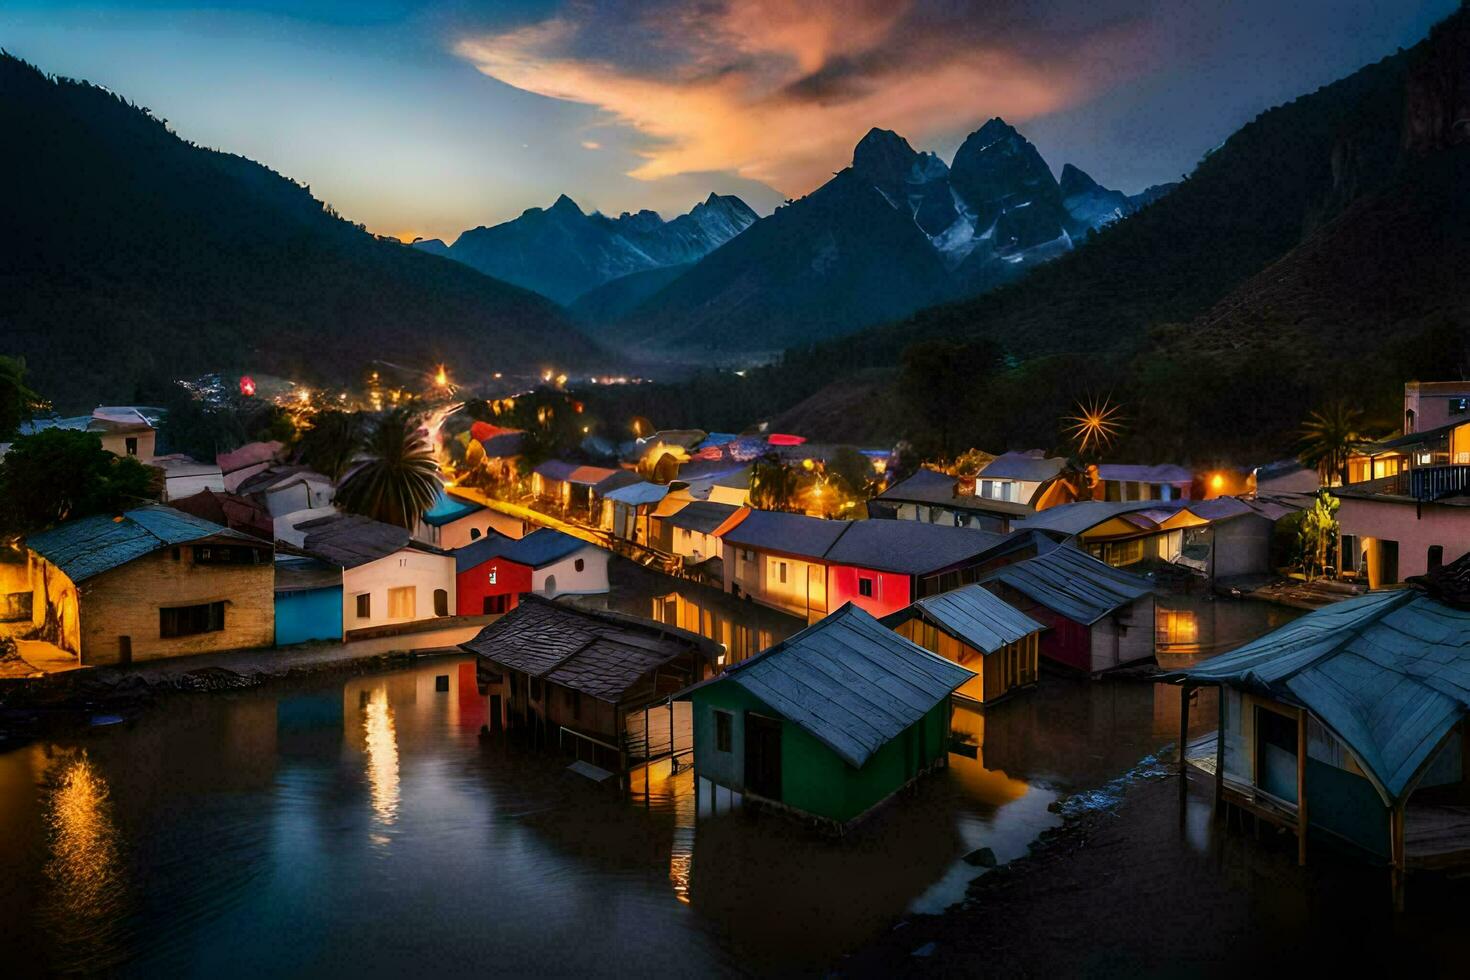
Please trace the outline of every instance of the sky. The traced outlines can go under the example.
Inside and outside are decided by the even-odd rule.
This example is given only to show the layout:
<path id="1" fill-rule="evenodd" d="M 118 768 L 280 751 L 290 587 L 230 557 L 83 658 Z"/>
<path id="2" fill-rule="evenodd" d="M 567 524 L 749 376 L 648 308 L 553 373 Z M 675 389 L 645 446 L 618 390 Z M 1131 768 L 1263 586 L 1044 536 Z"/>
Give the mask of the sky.
<path id="1" fill-rule="evenodd" d="M 1325 84 L 1423 37 L 1459 0 L 642 0 L 633 3 L 592 0 L 156 0 L 152 2 L 4 0 L 0 7 L 0 47 L 52 73 L 91 80 L 151 109 L 185 139 L 250 157 L 311 186 L 315 195 L 380 234 L 454 239 L 464 229 L 497 223 L 567 193 L 587 211 L 656 210 L 670 218 L 713 192 L 738 194 L 761 213 L 812 190 L 850 162 L 852 147 L 872 127 L 891 129 L 949 161 L 965 134 L 1001 115 L 1034 142 L 1056 173 L 1069 161 L 1107 186 L 1131 193 L 1189 172 L 1202 155 L 1263 110 Z"/>

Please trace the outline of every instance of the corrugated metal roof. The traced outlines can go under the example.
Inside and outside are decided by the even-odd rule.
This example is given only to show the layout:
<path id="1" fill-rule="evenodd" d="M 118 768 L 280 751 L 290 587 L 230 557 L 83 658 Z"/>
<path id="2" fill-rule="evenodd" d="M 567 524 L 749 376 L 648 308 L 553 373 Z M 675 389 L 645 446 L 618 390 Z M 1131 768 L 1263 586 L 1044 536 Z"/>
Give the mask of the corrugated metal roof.
<path id="1" fill-rule="evenodd" d="M 959 589 L 918 600 L 907 608 L 882 618 L 884 625 L 894 628 L 916 616 L 927 620 L 956 638 L 986 653 L 993 653 L 1045 627 L 979 585 L 968 585 Z"/>
<path id="2" fill-rule="evenodd" d="M 930 573 L 967 561 L 1001 543 L 1005 535 L 973 529 L 903 520 L 853 520 L 824 556 L 828 562 L 914 575 Z"/>
<path id="3" fill-rule="evenodd" d="M 287 556 L 277 555 L 274 566 L 275 575 L 274 592 L 279 593 L 315 590 L 329 588 L 341 588 L 343 581 L 342 567 L 308 556 Z"/>
<path id="4" fill-rule="evenodd" d="M 657 504 L 669 493 L 668 486 L 639 481 L 606 493 L 605 499 L 632 506 L 637 506 Z"/>
<path id="5" fill-rule="evenodd" d="M 1193 481 L 1193 473 L 1186 468 L 1170 464 L 1149 465 L 1131 464 L 1098 464 L 1097 469 L 1099 478 L 1106 481 L 1133 482 L 1155 485 L 1169 485 L 1188 484 Z"/>
<path id="6" fill-rule="evenodd" d="M 403 528 L 354 514 L 337 514 L 307 521 L 294 526 L 305 534 L 302 548 L 311 555 L 345 568 L 354 568 L 380 559 L 410 546 L 410 533 Z M 424 546 L 415 546 L 428 551 L 435 550 Z"/>
<path id="7" fill-rule="evenodd" d="M 1043 606 L 1077 623 L 1091 625 L 1109 613 L 1152 592 L 1152 586 L 1147 580 L 1112 567 L 1070 546 L 1063 545 L 1023 561 L 1001 567 L 981 578 L 980 583 L 1001 582 L 1019 591 Z"/>
<path id="8" fill-rule="evenodd" d="M 838 538 L 847 528 L 850 522 L 842 520 L 827 520 L 782 512 L 751 510 L 742 521 L 723 535 L 724 540 L 729 543 L 815 559 L 822 559 Z"/>
<path id="9" fill-rule="evenodd" d="M 1238 649 L 1172 676 L 1239 687 L 1307 708 L 1347 744 L 1391 799 L 1399 799 L 1442 738 L 1470 708 L 1470 611 L 1454 608 L 1414 590 L 1366 594 L 1313 612 Z"/>
<path id="10" fill-rule="evenodd" d="M 118 519 L 103 514 L 67 522 L 47 531 L 32 535 L 27 540 L 28 547 L 55 565 L 74 582 L 82 581 L 164 548 L 212 537 L 228 537 L 258 544 L 263 542 L 169 507 L 155 505 L 127 511 Z"/>
<path id="11" fill-rule="evenodd" d="M 984 467 L 977 476 L 981 479 L 1007 479 L 1031 482 L 1044 482 L 1057 476 L 1067 464 L 1063 457 L 1045 457 L 1029 452 L 1008 452 L 997 457 Z"/>
<path id="12" fill-rule="evenodd" d="M 442 526 L 484 509 L 483 505 L 451 494 L 441 488 L 433 506 L 423 514 L 422 521 L 431 526 Z"/>
<path id="13" fill-rule="evenodd" d="M 697 501 L 688 504 L 663 520 L 670 526 L 708 534 L 714 531 L 739 509 L 735 506 L 706 501 Z"/>
<path id="14" fill-rule="evenodd" d="M 817 739 L 849 764 L 859 768 L 886 743 L 896 738 L 975 674 L 920 647 L 887 628 L 857 606 L 850 604 L 761 654 L 733 666 L 705 684 L 735 683 Z"/>
<path id="15" fill-rule="evenodd" d="M 1104 501 L 1088 500 L 1065 504 L 1043 510 L 1031 517 L 1014 525 L 1015 529 L 1045 530 L 1067 535 L 1078 535 L 1104 522 L 1130 512 L 1150 510 L 1176 510 L 1186 505 L 1186 501 Z"/>

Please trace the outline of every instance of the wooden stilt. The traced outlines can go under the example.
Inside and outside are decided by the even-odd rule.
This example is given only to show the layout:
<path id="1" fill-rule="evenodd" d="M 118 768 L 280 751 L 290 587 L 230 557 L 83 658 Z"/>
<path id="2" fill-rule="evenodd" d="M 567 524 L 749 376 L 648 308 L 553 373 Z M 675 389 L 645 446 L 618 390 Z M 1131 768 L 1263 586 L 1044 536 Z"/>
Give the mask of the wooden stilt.
<path id="1" fill-rule="evenodd" d="M 1217 700 L 1218 728 L 1217 732 L 1216 761 L 1214 787 L 1214 811 L 1218 815 L 1224 806 L 1223 799 L 1224 768 L 1226 727 L 1226 692 L 1224 686 L 1218 686 L 1217 690 L 1218 694 Z"/>
<path id="2" fill-rule="evenodd" d="M 1391 896 L 1395 912 L 1403 912 L 1405 904 L 1404 894 L 1405 884 L 1404 828 L 1404 805 L 1401 801 L 1394 804 L 1390 813 L 1391 852 Z"/>
<path id="3" fill-rule="evenodd" d="M 1194 688 L 1185 684 L 1181 689 L 1180 712 L 1180 728 L 1178 748 L 1179 796 L 1179 819 L 1181 827 L 1185 823 L 1187 812 L 1187 800 L 1188 792 L 1186 755 L 1188 740 L 1188 728 L 1190 699 Z"/>
<path id="4" fill-rule="evenodd" d="M 1308 830 L 1308 805 L 1306 781 L 1307 747 L 1307 714 L 1305 709 L 1298 709 L 1297 780 L 1297 814 L 1298 860 L 1299 866 L 1305 866 Z"/>

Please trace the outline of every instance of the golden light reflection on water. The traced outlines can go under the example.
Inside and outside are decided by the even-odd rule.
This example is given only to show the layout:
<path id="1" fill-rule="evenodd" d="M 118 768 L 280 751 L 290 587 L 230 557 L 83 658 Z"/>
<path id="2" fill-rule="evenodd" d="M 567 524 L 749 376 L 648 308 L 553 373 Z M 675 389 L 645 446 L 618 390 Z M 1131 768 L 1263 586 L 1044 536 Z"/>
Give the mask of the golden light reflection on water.
<path id="1" fill-rule="evenodd" d="M 984 764 L 985 716 L 982 712 L 957 705 L 952 713 L 951 734 L 954 741 L 974 748 L 974 757 L 970 758 L 967 753 L 950 753 L 949 766 L 966 789 L 968 797 L 996 806 L 1019 799 L 1028 792 L 1029 786 L 1026 782 L 1012 778 L 1000 769 L 987 769 Z"/>
<path id="2" fill-rule="evenodd" d="M 117 831 L 113 820 L 108 785 L 85 751 L 61 761 L 47 778 L 49 789 L 45 812 L 50 856 L 44 869 L 50 895 L 49 905 L 64 932 L 77 940 L 109 927 L 114 914 L 122 904 L 123 872 Z"/>
<path id="3" fill-rule="evenodd" d="M 385 827 L 392 826 L 397 818 L 400 801 L 399 757 L 394 716 L 385 685 L 380 685 L 368 693 L 363 708 L 363 729 L 366 753 L 366 771 L 369 782 L 371 802 L 378 823 Z M 389 839 L 383 835 L 374 835 L 374 842 L 386 844 Z"/>

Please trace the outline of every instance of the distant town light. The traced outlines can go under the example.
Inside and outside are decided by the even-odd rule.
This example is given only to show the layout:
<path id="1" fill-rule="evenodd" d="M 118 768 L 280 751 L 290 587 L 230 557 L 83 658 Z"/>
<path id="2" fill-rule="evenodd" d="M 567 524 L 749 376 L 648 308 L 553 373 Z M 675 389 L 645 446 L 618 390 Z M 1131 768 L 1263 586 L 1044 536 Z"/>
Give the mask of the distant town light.
<path id="1" fill-rule="evenodd" d="M 256 384 L 250 376 L 246 375 L 241 377 L 239 381 L 239 389 L 242 396 L 249 397 L 255 396 L 256 392 Z"/>
<path id="2" fill-rule="evenodd" d="M 447 369 L 442 364 L 438 366 L 435 376 L 435 384 L 440 387 L 446 387 L 448 383 Z"/>
<path id="3" fill-rule="evenodd" d="M 298 393 L 298 400 L 304 404 L 310 402 L 310 390 L 306 388 L 301 388 Z"/>

